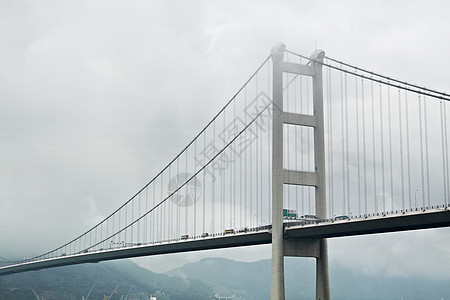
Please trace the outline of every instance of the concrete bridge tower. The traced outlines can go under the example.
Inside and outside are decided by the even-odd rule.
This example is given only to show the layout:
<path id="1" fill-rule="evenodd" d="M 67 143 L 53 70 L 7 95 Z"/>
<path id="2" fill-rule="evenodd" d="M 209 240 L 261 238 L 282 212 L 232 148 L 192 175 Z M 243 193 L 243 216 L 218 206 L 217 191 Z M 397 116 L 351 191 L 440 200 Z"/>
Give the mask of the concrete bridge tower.
<path id="1" fill-rule="evenodd" d="M 316 257 L 316 300 L 330 300 L 328 265 L 327 239 L 301 239 L 289 240 L 284 238 L 283 215 L 283 184 L 310 186 L 315 187 L 315 202 L 316 216 L 320 219 L 326 219 L 326 192 L 324 126 L 323 99 L 322 66 L 325 51 L 317 50 L 310 56 L 310 62 L 306 65 L 284 61 L 284 53 L 286 48 L 284 44 L 276 44 L 271 51 L 273 66 L 273 134 L 272 157 L 272 258 L 271 285 L 271 300 L 285 300 L 284 273 L 284 256 Z M 283 169 L 283 124 L 311 127 L 314 129 L 314 148 L 315 168 L 314 172 L 294 171 Z M 298 74 L 302 76 L 312 76 L 313 103 L 314 115 L 309 115 L 287 112 L 283 111 L 283 72 Z"/>

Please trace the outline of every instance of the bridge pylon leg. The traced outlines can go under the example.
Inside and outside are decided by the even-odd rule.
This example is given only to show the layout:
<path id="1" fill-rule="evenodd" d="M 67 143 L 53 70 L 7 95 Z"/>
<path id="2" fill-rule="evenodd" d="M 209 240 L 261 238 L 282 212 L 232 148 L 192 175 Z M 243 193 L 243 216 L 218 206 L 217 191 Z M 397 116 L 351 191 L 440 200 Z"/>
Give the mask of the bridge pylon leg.
<path id="1" fill-rule="evenodd" d="M 311 64 L 297 66 L 283 61 L 286 47 L 282 44 L 277 44 L 272 48 L 271 53 L 273 64 L 273 113 L 272 118 L 273 122 L 272 163 L 272 259 L 271 282 L 271 300 L 285 300 L 284 273 L 284 256 L 316 257 L 316 300 L 330 300 L 328 265 L 328 256 L 327 243 L 325 239 L 313 241 L 300 240 L 296 241 L 289 241 L 284 238 L 283 214 L 283 184 L 289 184 L 311 186 L 315 186 L 315 198 L 316 216 L 320 219 L 326 219 L 326 196 L 324 128 L 323 105 L 322 63 L 324 55 L 324 51 L 315 51 L 311 57 Z M 283 166 L 283 124 L 289 119 L 288 124 L 302 126 L 314 127 L 314 144 L 315 172 L 309 172 L 285 170 Z M 312 76 L 313 88 L 313 98 L 314 116 L 307 116 L 283 111 L 283 73 L 287 71 L 301 75 Z"/>
<path id="2" fill-rule="evenodd" d="M 320 242 L 320 250 L 319 258 L 316 258 L 316 300 L 329 300 L 330 298 L 329 276 L 328 263 L 328 257 L 327 240 L 323 238 Z"/>
<path id="3" fill-rule="evenodd" d="M 286 47 L 282 44 L 277 44 L 271 51 L 273 63 L 273 114 L 272 118 L 273 122 L 272 162 L 272 259 L 271 282 L 271 300 L 285 300 L 284 271 L 284 260 L 283 239 L 284 235 L 283 220 L 283 145 L 283 123 L 281 115 L 283 106 L 283 72 L 282 65 L 284 56 L 284 52 Z"/>
<path id="4" fill-rule="evenodd" d="M 323 91 L 322 64 L 325 53 L 321 50 L 316 50 L 311 56 L 311 63 L 313 70 L 313 102 L 315 122 L 314 133 L 314 146 L 315 166 L 317 177 L 317 184 L 315 188 L 315 198 L 316 216 L 320 219 L 326 219 L 326 198 L 325 149 L 324 124 L 324 110 Z M 328 258 L 328 253 L 327 240 L 323 238 L 320 242 L 320 251 L 319 256 L 316 260 L 316 300 L 329 300 L 330 296 Z"/>

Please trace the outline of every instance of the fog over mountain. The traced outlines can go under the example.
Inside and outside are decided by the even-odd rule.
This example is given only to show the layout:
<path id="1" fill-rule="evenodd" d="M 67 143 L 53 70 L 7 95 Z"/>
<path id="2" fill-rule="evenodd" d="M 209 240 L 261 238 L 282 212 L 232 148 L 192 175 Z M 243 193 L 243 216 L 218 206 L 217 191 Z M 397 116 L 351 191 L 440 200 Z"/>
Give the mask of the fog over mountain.
<path id="1" fill-rule="evenodd" d="M 253 262 L 239 262 L 222 258 L 204 258 L 198 262 L 187 264 L 163 274 L 155 273 L 140 267 L 130 260 L 126 260 L 69 266 L 4 276 L 0 277 L 0 299 L 27 300 L 33 298 L 33 291 L 39 296 L 49 300 L 64 299 L 80 299 L 91 291 L 89 299 L 100 299 L 105 295 L 110 295 L 114 288 L 118 285 L 112 299 L 118 299 L 127 295 L 129 299 L 143 299 L 152 294 L 162 300 L 211 299 L 212 296 L 230 296 L 235 295 L 236 299 L 248 300 L 257 299 L 268 299 L 270 292 L 270 259 Z M 363 274 L 332 260 L 330 266 L 331 299 L 410 299 L 449 299 L 450 289 L 446 280 L 429 278 L 426 274 L 405 278 L 400 276 Z M 314 259 L 286 258 L 286 300 L 301 299 L 313 299 L 315 292 Z"/>

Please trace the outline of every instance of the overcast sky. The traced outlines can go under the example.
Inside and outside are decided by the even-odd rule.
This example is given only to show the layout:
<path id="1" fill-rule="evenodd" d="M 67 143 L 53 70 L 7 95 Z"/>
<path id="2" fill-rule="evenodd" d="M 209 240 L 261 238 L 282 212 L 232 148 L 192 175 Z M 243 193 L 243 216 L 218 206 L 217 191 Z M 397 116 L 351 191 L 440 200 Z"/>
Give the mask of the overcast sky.
<path id="1" fill-rule="evenodd" d="M 450 5 L 447 1 L 135 1 L 0 1 L 0 256 L 33 255 L 55 248 L 94 225 L 131 196 L 155 175 L 211 118 L 237 90 L 266 57 L 274 43 L 284 42 L 290 50 L 307 55 L 317 48 L 324 49 L 329 56 L 404 80 L 449 92 L 450 62 L 444 55 L 449 51 Z M 450 230 L 441 229 L 417 232 L 337 239 L 329 241 L 329 258 L 373 274 L 385 272 L 393 276 L 430 276 L 450 278 Z M 209 256 L 222 256 L 242 260 L 270 258 L 270 245 L 238 249 L 221 250 L 136 259 L 138 263 L 158 272 Z"/>

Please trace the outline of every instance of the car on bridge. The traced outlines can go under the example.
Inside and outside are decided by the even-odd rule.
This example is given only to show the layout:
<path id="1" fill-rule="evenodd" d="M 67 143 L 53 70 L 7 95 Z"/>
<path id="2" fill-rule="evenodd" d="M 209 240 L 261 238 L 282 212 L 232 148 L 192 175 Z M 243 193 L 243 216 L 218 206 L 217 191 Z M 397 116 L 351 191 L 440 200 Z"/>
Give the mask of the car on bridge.
<path id="1" fill-rule="evenodd" d="M 346 215 L 342 215 L 340 216 L 333 217 L 335 218 L 333 219 L 337 221 L 338 220 L 347 220 L 350 218 Z"/>

